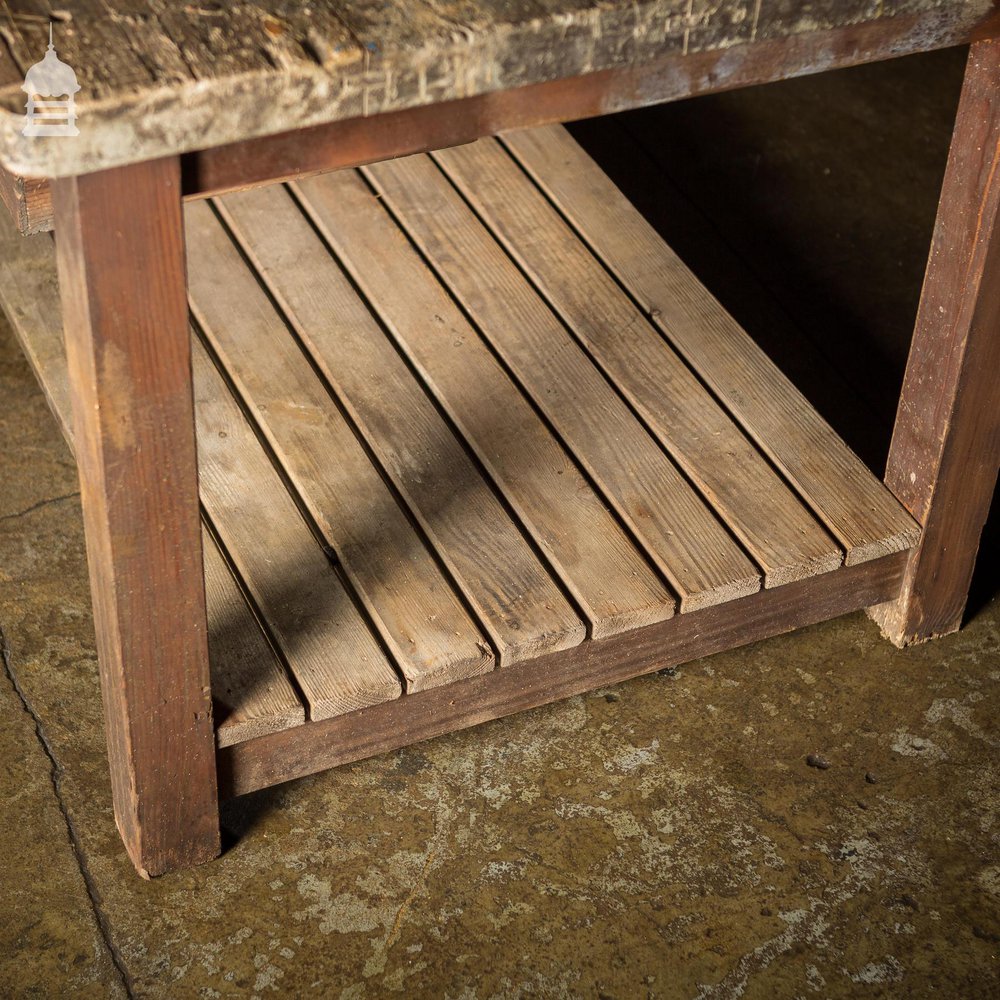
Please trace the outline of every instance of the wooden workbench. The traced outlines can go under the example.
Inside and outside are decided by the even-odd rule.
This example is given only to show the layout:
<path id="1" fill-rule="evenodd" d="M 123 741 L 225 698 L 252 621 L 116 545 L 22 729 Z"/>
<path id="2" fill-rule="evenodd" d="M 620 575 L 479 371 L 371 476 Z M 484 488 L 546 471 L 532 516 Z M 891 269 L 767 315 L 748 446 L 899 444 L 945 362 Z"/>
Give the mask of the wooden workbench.
<path id="1" fill-rule="evenodd" d="M 900 644 L 957 629 L 1000 455 L 1000 250 L 993 236 L 1000 204 L 1000 44 L 994 3 L 662 0 L 650 3 L 483 0 L 479 2 L 176 5 L 147 0 L 71 4 L 53 27 L 58 56 L 79 73 L 78 137 L 24 137 L 22 76 L 48 44 L 48 8 L 29 2 L 0 4 L 0 159 L 11 220 L 0 229 L 0 297 L 76 453 L 80 470 L 116 815 L 136 868 L 152 876 L 218 853 L 218 800 L 862 607 Z M 865 467 L 556 122 L 974 40 L 886 482 Z"/>

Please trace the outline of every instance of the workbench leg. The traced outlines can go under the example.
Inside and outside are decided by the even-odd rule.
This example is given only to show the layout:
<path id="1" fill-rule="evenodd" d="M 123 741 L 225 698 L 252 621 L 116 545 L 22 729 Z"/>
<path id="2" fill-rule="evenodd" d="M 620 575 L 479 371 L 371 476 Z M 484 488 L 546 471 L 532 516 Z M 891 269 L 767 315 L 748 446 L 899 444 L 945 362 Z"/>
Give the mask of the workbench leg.
<path id="1" fill-rule="evenodd" d="M 151 876 L 211 859 L 219 853 L 219 827 L 208 662 L 205 594 L 202 563 L 179 162 L 171 158 L 53 182 L 56 245 L 88 555 L 116 819 L 129 854 L 140 874 Z"/>
<path id="2" fill-rule="evenodd" d="M 1000 146 L 1000 41 L 985 41 L 971 47 L 914 335 L 900 400 L 885 481 L 923 527 L 923 541 L 911 557 L 899 600 L 870 610 L 887 636 L 899 646 L 955 631 L 961 623 L 983 524 L 989 511 L 1000 460 Z"/>

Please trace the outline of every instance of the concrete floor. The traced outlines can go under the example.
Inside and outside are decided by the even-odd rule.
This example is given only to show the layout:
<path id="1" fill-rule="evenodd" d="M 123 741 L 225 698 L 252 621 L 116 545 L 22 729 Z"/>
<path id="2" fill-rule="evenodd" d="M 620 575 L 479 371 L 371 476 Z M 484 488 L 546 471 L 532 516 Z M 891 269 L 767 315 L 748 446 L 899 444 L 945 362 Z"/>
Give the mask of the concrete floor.
<path id="1" fill-rule="evenodd" d="M 77 486 L 73 463 L 7 329 L 0 332 L 0 621 L 6 677 L 0 679 L 0 996 L 17 997 L 409 996 L 438 998 L 599 997 L 987 996 L 1000 990 L 1000 781 L 1000 622 L 994 530 L 989 532 L 966 627 L 960 634 L 901 653 L 859 614 L 239 800 L 223 810 L 229 851 L 210 866 L 145 883 L 133 874 L 112 819 Z M 961 72 L 962 54 L 951 52 L 634 114 L 577 133 L 852 443 L 878 466 L 883 462 Z M 810 752 L 830 760 L 826 771 L 805 765 Z"/>

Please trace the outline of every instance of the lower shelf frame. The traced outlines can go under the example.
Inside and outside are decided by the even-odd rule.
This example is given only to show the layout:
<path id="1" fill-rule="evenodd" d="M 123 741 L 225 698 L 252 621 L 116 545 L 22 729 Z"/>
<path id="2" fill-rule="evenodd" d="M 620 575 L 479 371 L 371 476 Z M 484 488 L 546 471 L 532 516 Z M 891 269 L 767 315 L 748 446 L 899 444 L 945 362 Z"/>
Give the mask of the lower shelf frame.
<path id="1" fill-rule="evenodd" d="M 231 798 L 332 768 L 378 755 L 476 725 L 778 635 L 898 598 L 909 552 L 900 552 L 684 615 L 628 633 L 579 646 L 355 712 L 258 737 L 216 751 L 220 798 Z"/>

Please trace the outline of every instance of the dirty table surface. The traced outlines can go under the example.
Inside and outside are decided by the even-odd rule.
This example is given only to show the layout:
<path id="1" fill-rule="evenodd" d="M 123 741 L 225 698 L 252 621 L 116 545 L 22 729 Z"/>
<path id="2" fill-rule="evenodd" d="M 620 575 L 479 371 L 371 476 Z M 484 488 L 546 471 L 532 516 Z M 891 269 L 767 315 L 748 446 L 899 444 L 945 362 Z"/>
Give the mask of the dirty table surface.
<path id="1" fill-rule="evenodd" d="M 21 89 L 25 70 L 43 57 L 48 42 L 49 6 L 33 0 L 0 2 L 0 89 L 0 163 L 28 176 L 65 176 L 324 123 L 489 93 L 684 54 L 703 53 L 820 34 L 834 29 L 892 22 L 893 51 L 915 51 L 965 39 L 997 12 L 993 0 L 744 0 L 397 0 L 317 0 L 309 5 L 284 1 L 175 3 L 164 0 L 88 0 L 64 4 L 54 17 L 54 41 L 59 57 L 78 73 L 81 134 L 70 141 L 38 140 L 21 135 L 26 95 Z M 837 64 L 835 47 L 843 42 L 831 37 L 827 53 L 821 40 L 807 69 Z M 640 93 L 632 103 L 648 103 Z"/>

